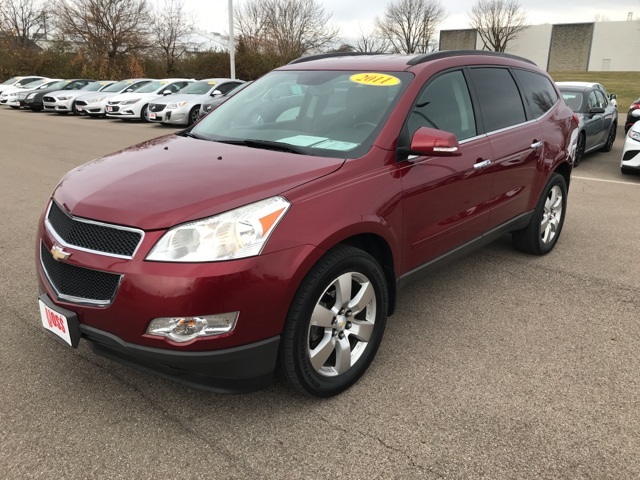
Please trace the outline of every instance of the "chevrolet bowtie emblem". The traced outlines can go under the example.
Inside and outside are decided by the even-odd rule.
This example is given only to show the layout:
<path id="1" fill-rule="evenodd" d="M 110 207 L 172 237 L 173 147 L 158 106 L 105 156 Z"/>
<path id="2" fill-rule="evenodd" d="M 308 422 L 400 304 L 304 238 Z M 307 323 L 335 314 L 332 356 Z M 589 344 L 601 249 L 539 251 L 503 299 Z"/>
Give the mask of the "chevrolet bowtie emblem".
<path id="1" fill-rule="evenodd" d="M 55 260 L 58 261 L 64 261 L 68 259 L 71 255 L 71 254 L 63 250 L 60 246 L 56 245 L 55 245 L 51 248 L 50 252 Z"/>

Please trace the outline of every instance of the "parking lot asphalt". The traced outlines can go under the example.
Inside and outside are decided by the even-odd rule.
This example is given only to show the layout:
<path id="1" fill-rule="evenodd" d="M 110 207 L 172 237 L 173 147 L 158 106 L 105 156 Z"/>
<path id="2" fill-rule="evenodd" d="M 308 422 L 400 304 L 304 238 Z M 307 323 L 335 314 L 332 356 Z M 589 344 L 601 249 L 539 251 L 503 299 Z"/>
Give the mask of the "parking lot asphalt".
<path id="1" fill-rule="evenodd" d="M 40 327 L 34 254 L 36 224 L 55 185 L 66 171 L 87 161 L 134 143 L 176 131 L 160 126 L 0 109 L 0 193 L 2 270 L 0 285 L 1 338 L 0 349 L 0 470 L 4 478 L 83 479 L 91 478 L 152 479 L 339 479 L 638 479 L 640 470 L 640 176 L 623 176 L 618 169 L 624 135 L 621 128 L 612 152 L 588 154 L 572 176 L 565 226 L 556 249 L 544 258 L 516 253 L 508 236 L 403 291 L 376 359 L 362 380 L 344 394 L 328 400 L 305 399 L 277 383 L 270 389 L 246 395 L 221 395 L 186 388 L 95 356 L 84 344 L 74 350 L 65 347 Z"/>

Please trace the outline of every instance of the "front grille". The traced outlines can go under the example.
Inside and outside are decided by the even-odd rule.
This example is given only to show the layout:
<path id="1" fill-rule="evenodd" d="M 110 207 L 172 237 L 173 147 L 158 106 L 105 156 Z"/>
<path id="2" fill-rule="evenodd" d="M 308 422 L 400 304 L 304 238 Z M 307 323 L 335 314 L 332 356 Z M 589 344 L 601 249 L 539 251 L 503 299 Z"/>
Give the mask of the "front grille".
<path id="1" fill-rule="evenodd" d="M 61 299 L 79 303 L 86 303 L 103 306 L 110 304 L 114 300 L 122 275 L 93 270 L 56 261 L 41 241 L 40 248 L 41 264 L 49 282 Z"/>
<path id="2" fill-rule="evenodd" d="M 67 245 L 115 256 L 132 257 L 142 238 L 142 231 L 95 222 L 70 216 L 53 200 L 47 216 L 48 224 L 54 235 Z"/>
<path id="3" fill-rule="evenodd" d="M 55 98 L 53 97 L 48 96 L 44 96 L 43 99 L 43 101 L 48 102 L 55 102 Z"/>
<path id="4" fill-rule="evenodd" d="M 149 106 L 149 110 L 152 112 L 159 112 L 164 110 L 166 106 L 165 104 L 150 104 Z"/>
<path id="5" fill-rule="evenodd" d="M 627 161 L 632 159 L 640 152 L 636 150 L 630 150 L 626 152 L 625 153 L 622 160 L 625 161 Z"/>

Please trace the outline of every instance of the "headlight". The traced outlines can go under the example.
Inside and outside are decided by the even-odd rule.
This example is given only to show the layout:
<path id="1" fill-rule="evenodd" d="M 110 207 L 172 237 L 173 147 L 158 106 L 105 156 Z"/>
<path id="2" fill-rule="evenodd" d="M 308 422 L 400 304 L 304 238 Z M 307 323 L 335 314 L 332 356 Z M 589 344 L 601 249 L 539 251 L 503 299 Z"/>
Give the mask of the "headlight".
<path id="1" fill-rule="evenodd" d="M 153 248 L 146 259 L 153 261 L 178 262 L 208 262 L 242 258 L 259 255 L 273 230 L 289 208 L 289 202 L 282 197 L 273 197 L 215 216 L 175 227 L 165 233 Z"/>
<path id="2" fill-rule="evenodd" d="M 632 129 L 630 129 L 628 133 L 629 138 L 640 142 L 640 132 L 635 131 Z"/>
<path id="3" fill-rule="evenodd" d="M 74 97 L 72 96 L 59 96 L 61 97 L 57 97 L 57 99 L 63 101 L 68 100 Z"/>
<path id="4" fill-rule="evenodd" d="M 180 101 L 182 102 L 177 102 L 171 103 L 167 105 L 167 109 L 175 109 L 180 108 L 184 106 L 189 102 L 186 101 Z"/>
<path id="5" fill-rule="evenodd" d="M 34 97 L 35 97 L 36 93 L 32 93 L 30 94 L 25 98 L 30 99 Z"/>
<path id="6" fill-rule="evenodd" d="M 135 98 L 137 99 L 132 99 L 123 101 L 122 100 L 121 105 L 131 105 L 136 103 L 140 101 L 142 99 L 140 98 Z"/>
<path id="7" fill-rule="evenodd" d="M 23 100 L 24 99 L 28 96 L 27 95 L 26 93 L 21 93 L 17 95 L 17 99 Z"/>

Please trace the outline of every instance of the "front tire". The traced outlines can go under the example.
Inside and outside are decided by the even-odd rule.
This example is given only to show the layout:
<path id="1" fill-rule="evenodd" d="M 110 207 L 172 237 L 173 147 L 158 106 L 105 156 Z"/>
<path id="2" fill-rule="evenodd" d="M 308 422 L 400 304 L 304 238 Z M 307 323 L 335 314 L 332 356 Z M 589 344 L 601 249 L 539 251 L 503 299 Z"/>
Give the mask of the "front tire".
<path id="1" fill-rule="evenodd" d="M 141 121 L 147 123 L 150 121 L 149 117 L 148 104 L 142 108 L 140 118 Z"/>
<path id="2" fill-rule="evenodd" d="M 371 255 L 359 249 L 340 244 L 327 252 L 309 272 L 299 287 L 288 314 L 283 333 L 279 362 L 281 373 L 292 387 L 309 395 L 324 398 L 336 395 L 353 385 L 365 372 L 373 359 L 382 340 L 388 312 L 388 289 L 381 267 Z"/>
<path id="3" fill-rule="evenodd" d="M 540 197 L 529 225 L 523 229 L 512 233 L 512 237 L 515 247 L 519 250 L 529 254 L 542 255 L 549 253 L 554 247 L 560 235 L 564 222 L 567 200 L 567 189 L 566 182 L 563 176 L 557 173 L 553 173 L 547 183 Z"/>
<path id="4" fill-rule="evenodd" d="M 573 168 L 577 167 L 580 163 L 585 152 L 586 144 L 586 136 L 584 132 L 581 132 L 578 137 L 574 161 L 573 164 Z"/>
<path id="5" fill-rule="evenodd" d="M 190 126 L 197 121 L 199 117 L 200 107 L 199 105 L 193 107 L 189 113 L 187 126 Z"/>

